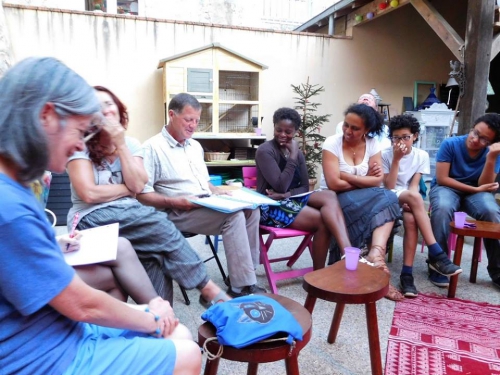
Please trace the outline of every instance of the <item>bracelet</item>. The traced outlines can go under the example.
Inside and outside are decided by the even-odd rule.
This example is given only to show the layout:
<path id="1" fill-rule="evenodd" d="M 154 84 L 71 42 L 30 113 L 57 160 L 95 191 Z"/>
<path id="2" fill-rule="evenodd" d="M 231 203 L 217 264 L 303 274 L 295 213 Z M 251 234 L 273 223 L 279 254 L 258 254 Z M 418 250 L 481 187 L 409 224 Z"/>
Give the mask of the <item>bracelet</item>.
<path id="1" fill-rule="evenodd" d="M 157 322 L 160 320 L 160 316 L 154 313 L 150 310 L 149 306 L 146 306 L 145 311 L 145 312 L 153 314 L 156 323 Z M 158 326 L 154 332 L 154 334 L 159 335 L 161 334 L 161 330 L 159 326 Z"/>

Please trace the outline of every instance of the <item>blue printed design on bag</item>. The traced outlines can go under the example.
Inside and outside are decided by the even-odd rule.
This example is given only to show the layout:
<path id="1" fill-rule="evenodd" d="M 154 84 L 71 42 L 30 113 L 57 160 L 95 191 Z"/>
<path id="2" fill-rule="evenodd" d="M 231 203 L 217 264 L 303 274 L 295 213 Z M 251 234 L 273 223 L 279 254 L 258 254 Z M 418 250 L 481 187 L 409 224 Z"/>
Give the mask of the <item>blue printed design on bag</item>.
<path id="1" fill-rule="evenodd" d="M 239 304 L 239 308 L 243 310 L 245 314 L 237 321 L 242 323 L 245 322 L 265 323 L 269 323 L 272 319 L 274 315 L 274 310 L 271 305 L 260 302 L 248 303 Z"/>
<path id="2" fill-rule="evenodd" d="M 239 297 L 223 303 L 219 303 L 212 306 L 201 315 L 202 319 L 210 322 L 215 326 L 217 333 L 217 338 L 220 344 L 241 348 L 263 340 L 279 333 L 283 333 L 287 343 L 292 344 L 294 340 L 302 340 L 302 328 L 293 315 L 275 300 L 266 296 L 258 295 L 248 295 L 250 296 Z"/>

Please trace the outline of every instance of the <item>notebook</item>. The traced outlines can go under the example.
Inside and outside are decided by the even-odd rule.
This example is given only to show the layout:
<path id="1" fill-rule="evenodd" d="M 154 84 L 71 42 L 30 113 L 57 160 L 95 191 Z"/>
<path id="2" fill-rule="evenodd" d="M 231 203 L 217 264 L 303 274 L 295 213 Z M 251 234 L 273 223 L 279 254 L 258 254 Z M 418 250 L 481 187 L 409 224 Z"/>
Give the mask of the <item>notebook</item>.
<path id="1" fill-rule="evenodd" d="M 119 222 L 107 225 L 79 231 L 82 235 L 80 242 L 80 250 L 73 252 L 64 253 L 65 260 L 69 265 L 74 266 L 100 263 L 116 259 L 117 254 L 118 238 Z"/>
<path id="2" fill-rule="evenodd" d="M 235 212 L 244 209 L 255 209 L 262 205 L 279 205 L 280 203 L 259 193 L 246 188 L 243 188 L 235 190 L 231 190 L 231 195 L 212 195 L 208 197 L 192 199 L 191 201 L 196 204 L 222 212 L 227 213 Z"/>

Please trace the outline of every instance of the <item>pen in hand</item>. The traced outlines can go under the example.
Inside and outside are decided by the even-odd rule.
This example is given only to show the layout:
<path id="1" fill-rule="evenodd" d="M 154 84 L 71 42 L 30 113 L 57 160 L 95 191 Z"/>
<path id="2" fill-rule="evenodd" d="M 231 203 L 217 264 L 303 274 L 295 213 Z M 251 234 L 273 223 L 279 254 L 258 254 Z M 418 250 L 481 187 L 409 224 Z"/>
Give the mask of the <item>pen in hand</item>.
<path id="1" fill-rule="evenodd" d="M 73 220 L 72 227 L 71 231 L 69 235 L 70 238 L 74 238 L 75 236 L 75 232 L 78 221 L 79 215 L 78 211 L 75 215 Z M 70 245 L 68 243 L 66 247 L 68 249 Z"/>

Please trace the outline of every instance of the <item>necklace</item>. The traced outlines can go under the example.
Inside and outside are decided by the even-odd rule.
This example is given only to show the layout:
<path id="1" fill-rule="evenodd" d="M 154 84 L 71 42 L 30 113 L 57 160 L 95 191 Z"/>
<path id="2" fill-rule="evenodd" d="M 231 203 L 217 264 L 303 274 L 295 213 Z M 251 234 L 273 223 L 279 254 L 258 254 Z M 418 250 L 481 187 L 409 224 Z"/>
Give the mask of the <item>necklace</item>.
<path id="1" fill-rule="evenodd" d="M 353 157 L 356 155 L 355 150 L 351 147 L 349 145 L 349 147 L 351 150 L 353 154 Z"/>

